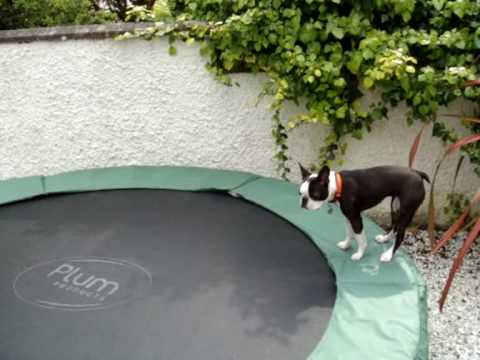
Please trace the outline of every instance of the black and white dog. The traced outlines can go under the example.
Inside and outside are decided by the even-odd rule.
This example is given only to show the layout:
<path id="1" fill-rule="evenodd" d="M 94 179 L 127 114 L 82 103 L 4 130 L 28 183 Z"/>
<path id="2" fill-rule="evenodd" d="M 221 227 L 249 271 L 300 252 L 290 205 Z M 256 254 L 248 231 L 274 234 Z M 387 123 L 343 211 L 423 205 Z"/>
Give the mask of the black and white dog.
<path id="1" fill-rule="evenodd" d="M 380 203 L 385 197 L 391 197 L 391 214 L 392 224 L 391 231 L 385 235 L 378 235 L 375 240 L 379 243 L 385 243 L 394 237 L 394 242 L 390 248 L 382 254 L 380 259 L 383 263 L 390 261 L 404 239 L 405 231 L 416 211 L 425 198 L 425 190 L 423 180 L 429 182 L 428 174 L 408 168 L 392 166 L 383 166 L 356 170 L 335 172 L 330 170 L 328 166 L 324 166 L 318 173 L 311 173 L 299 164 L 303 180 L 300 187 L 301 207 L 310 210 L 317 210 L 326 202 L 337 202 L 346 219 L 346 239 L 338 243 L 338 247 L 344 251 L 350 247 L 353 236 L 358 244 L 357 251 L 350 257 L 355 261 L 362 258 L 367 248 L 367 241 L 363 227 L 361 212 Z"/>

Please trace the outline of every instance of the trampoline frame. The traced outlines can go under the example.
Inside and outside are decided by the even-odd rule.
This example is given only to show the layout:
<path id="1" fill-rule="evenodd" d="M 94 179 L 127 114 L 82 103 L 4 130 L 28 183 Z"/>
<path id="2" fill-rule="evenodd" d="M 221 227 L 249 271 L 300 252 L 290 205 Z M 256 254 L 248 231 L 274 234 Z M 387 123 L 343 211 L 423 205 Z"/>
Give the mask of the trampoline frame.
<path id="1" fill-rule="evenodd" d="M 389 244 L 378 244 L 372 239 L 383 230 L 368 219 L 364 219 L 370 249 L 360 262 L 351 262 L 349 253 L 338 249 L 336 243 L 344 238 L 344 222 L 339 210 L 335 207 L 332 214 L 328 214 L 325 208 L 315 212 L 308 212 L 300 208 L 297 185 L 276 179 L 261 177 L 250 173 L 189 167 L 162 167 L 130 166 L 84 170 L 49 176 L 37 176 L 0 181 L 0 205 L 51 194 L 119 189 L 159 189 L 193 191 L 222 191 L 237 195 L 274 213 L 291 223 L 305 233 L 323 253 L 336 276 L 337 294 L 332 314 L 325 334 L 307 360 L 339 359 L 428 360 L 428 341 L 426 287 L 412 260 L 401 248 L 390 264 L 380 263 L 379 256 Z"/>

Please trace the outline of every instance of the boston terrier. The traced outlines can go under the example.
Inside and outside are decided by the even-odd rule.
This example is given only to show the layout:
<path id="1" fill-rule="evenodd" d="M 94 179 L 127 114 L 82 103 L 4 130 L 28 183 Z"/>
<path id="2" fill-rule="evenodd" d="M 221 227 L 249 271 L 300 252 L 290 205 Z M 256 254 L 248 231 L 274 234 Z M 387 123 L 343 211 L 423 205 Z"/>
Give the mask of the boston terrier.
<path id="1" fill-rule="evenodd" d="M 352 237 L 355 237 L 357 244 L 357 250 L 350 259 L 356 261 L 362 258 L 367 248 L 367 241 L 363 227 L 361 212 L 377 205 L 386 197 L 391 197 L 391 218 L 392 224 L 390 232 L 385 235 L 378 235 L 375 240 L 379 243 L 384 243 L 394 238 L 394 242 L 390 248 L 382 254 L 380 260 L 384 262 L 389 262 L 404 239 L 406 229 L 425 197 L 424 180 L 430 182 L 428 175 L 423 172 L 404 167 L 390 166 L 382 166 L 364 169 L 337 172 L 330 170 L 328 166 L 324 166 L 318 173 L 311 173 L 299 164 L 303 180 L 299 190 L 302 208 L 309 210 L 317 210 L 326 202 L 337 203 L 346 219 L 346 239 L 337 244 L 340 249 L 347 250 L 351 245 Z"/>

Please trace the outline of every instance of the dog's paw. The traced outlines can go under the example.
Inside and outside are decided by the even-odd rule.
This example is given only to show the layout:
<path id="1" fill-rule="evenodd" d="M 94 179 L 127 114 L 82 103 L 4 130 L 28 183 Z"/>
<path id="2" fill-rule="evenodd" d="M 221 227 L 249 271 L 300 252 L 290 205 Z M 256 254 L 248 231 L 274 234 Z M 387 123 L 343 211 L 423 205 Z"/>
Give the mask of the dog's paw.
<path id="1" fill-rule="evenodd" d="M 361 259 L 363 257 L 363 253 L 361 252 L 358 252 L 354 253 L 351 257 L 351 258 L 353 261 L 357 261 Z"/>
<path id="2" fill-rule="evenodd" d="M 390 238 L 389 234 L 385 234 L 387 235 L 378 235 L 375 237 L 375 241 L 380 244 L 383 243 L 387 242 Z"/>
<path id="3" fill-rule="evenodd" d="M 343 240 L 345 241 L 338 242 L 337 245 L 340 249 L 345 250 L 349 249 L 351 245 L 351 242 L 348 240 Z"/>
<path id="4" fill-rule="evenodd" d="M 383 262 L 390 262 L 392 260 L 393 256 L 393 255 L 392 251 L 388 250 L 382 254 L 380 258 L 380 261 Z"/>

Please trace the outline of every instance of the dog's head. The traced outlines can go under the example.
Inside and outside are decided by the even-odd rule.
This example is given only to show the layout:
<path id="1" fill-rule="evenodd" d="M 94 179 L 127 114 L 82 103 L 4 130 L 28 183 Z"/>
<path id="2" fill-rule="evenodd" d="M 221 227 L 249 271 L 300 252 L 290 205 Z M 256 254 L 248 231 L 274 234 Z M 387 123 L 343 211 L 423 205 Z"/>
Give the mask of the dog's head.
<path id="1" fill-rule="evenodd" d="M 325 165 L 318 173 L 312 173 L 299 164 L 303 181 L 300 187 L 299 191 L 301 198 L 301 207 L 308 210 L 319 210 L 325 201 L 330 201 L 332 196 L 332 190 L 335 194 L 335 189 L 332 189 L 332 185 L 330 180 L 330 171 L 329 167 Z"/>

